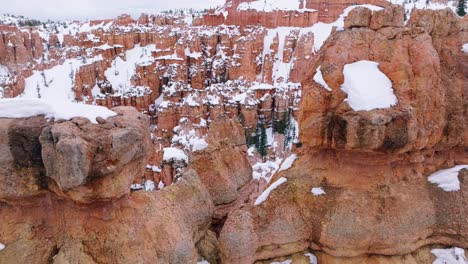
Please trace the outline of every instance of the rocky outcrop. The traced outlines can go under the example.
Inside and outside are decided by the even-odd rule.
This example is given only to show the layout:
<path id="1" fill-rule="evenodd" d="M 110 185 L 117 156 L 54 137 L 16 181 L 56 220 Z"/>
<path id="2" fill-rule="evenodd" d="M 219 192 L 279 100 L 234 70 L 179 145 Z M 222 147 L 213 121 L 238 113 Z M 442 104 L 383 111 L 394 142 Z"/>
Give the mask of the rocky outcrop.
<path id="1" fill-rule="evenodd" d="M 96 126 L 85 119 L 76 118 L 71 121 L 50 125 L 43 130 L 40 137 L 42 149 L 42 155 L 47 177 L 51 179 L 50 186 L 55 192 L 79 202 L 92 202 L 98 200 L 109 200 L 117 198 L 129 193 L 129 187 L 136 176 L 143 174 L 146 166 L 146 159 L 149 148 L 149 132 L 147 128 L 149 124 L 148 117 L 135 111 L 131 108 L 113 108 L 120 115 L 109 119 Z"/>
<path id="2" fill-rule="evenodd" d="M 149 145 L 148 117 L 130 108 L 121 107 L 113 109 L 118 115 L 107 120 L 99 119 L 100 124 L 95 125 L 85 118 L 75 118 L 69 121 L 55 123 L 47 120 L 43 117 L 34 117 L 16 120 L 12 119 L 2 119 L 2 154 L 1 158 L 2 170 L 0 199 L 6 201 L 14 201 L 20 199 L 25 199 L 51 190 L 60 196 L 82 203 L 88 203 L 97 201 L 114 200 L 130 192 L 130 186 L 136 176 L 144 173 Z"/>
<path id="3" fill-rule="evenodd" d="M 219 116 L 213 123 L 207 137 L 209 144 L 208 148 L 191 154 L 189 168 L 194 169 L 199 175 L 201 180 L 209 192 L 216 209 L 213 218 L 219 221 L 224 220 L 228 212 L 248 201 L 253 190 L 252 177 L 252 168 L 247 157 L 246 152 L 245 138 L 242 127 L 237 120 L 228 119 L 226 116 Z"/>
<path id="4" fill-rule="evenodd" d="M 467 164 L 466 139 L 466 103 L 466 76 L 462 67 L 466 58 L 459 48 L 466 40 L 466 20 L 458 18 L 449 11 L 417 11 L 407 27 L 403 27 L 402 9 L 393 6 L 372 14 L 371 20 L 361 21 L 352 13 L 347 22 L 347 30 L 333 34 L 310 67 L 309 79 L 303 82 L 303 100 L 301 104 L 300 125 L 302 147 L 298 158 L 291 169 L 278 173 L 271 182 L 283 176 L 287 181 L 275 189 L 263 204 L 243 208 L 230 214 L 220 235 L 220 248 L 224 263 L 245 263 L 287 255 L 307 249 L 321 251 L 333 256 L 347 259 L 371 254 L 384 255 L 400 255 L 410 253 L 425 245 L 438 244 L 463 247 L 468 247 L 468 227 L 465 220 L 468 212 L 462 205 L 467 202 L 466 170 L 460 173 L 461 191 L 449 193 L 428 182 L 427 178 L 432 172 L 459 164 Z M 343 65 L 361 60 L 377 61 L 380 70 L 389 76 L 399 103 L 392 108 L 367 111 L 353 111 L 345 100 L 346 94 L 339 88 L 344 81 Z M 312 80 L 319 65 L 330 92 Z M 312 188 L 322 188 L 326 193 L 318 196 L 311 193 Z M 368 13 L 359 8 L 355 13 Z M 457 135 L 448 131 L 461 131 Z"/>
<path id="5" fill-rule="evenodd" d="M 177 184 L 157 192 L 129 191 L 134 178 L 144 174 L 148 150 L 150 145 L 148 117 L 131 108 L 119 107 L 113 109 L 118 115 L 105 120 L 98 117 L 99 124 L 91 124 L 87 119 L 75 118 L 70 121 L 55 122 L 39 117 L 20 119 L 0 119 L 1 149 L 0 162 L 0 212 L 3 221 L 0 226 L 1 244 L 7 246 L 0 251 L 0 263 L 26 262 L 31 263 L 69 263 L 73 262 L 100 263 L 127 263 L 135 261 L 141 263 L 195 263 L 198 258 L 197 242 L 203 237 L 210 226 L 214 207 L 210 194 L 194 170 L 186 170 Z"/>

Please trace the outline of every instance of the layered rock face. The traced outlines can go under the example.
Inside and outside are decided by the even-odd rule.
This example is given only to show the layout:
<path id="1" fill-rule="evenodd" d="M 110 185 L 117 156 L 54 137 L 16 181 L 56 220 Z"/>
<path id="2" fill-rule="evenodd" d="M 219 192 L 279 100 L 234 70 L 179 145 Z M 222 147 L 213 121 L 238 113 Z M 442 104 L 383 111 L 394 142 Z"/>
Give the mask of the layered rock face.
<path id="1" fill-rule="evenodd" d="M 288 5 L 279 5 L 280 7 L 275 6 L 276 2 L 272 1 L 260 1 L 230 0 L 221 8 L 205 15 L 196 23 L 207 25 L 218 25 L 224 23 L 231 25 L 245 26 L 259 24 L 269 28 L 282 27 L 307 27 L 319 22 L 324 22 L 329 23 L 334 21 L 343 13 L 344 9 L 352 5 L 365 4 L 370 4 L 384 7 L 390 4 L 386 1 L 379 0 L 343 1 L 309 0 L 303 1 L 295 0 L 289 1 Z"/>
<path id="2" fill-rule="evenodd" d="M 287 181 L 275 189 L 264 203 L 235 211 L 229 215 L 220 236 L 220 245 L 223 261 L 227 263 L 246 263 L 295 253 L 310 248 L 336 257 L 347 258 L 373 254 L 386 255 L 400 255 L 410 253 L 425 245 L 440 244 L 463 247 L 468 247 L 468 234 L 466 202 L 468 195 L 466 185 L 466 170 L 460 172 L 461 190 L 457 192 L 447 192 L 428 182 L 427 178 L 432 172 L 459 164 L 467 164 L 466 140 L 467 122 L 466 110 L 467 78 L 465 66 L 467 57 L 459 48 L 467 39 L 467 23 L 449 11 L 415 11 L 407 25 L 403 26 L 403 8 L 392 6 L 382 11 L 372 13 L 363 9 L 354 9 L 347 18 L 345 30 L 332 35 L 311 65 L 309 79 L 303 82 L 303 96 L 300 118 L 302 148 L 298 158 L 291 169 L 278 173 L 272 181 L 284 177 Z M 339 88 L 344 82 L 343 65 L 362 60 L 379 62 L 379 69 L 390 77 L 399 104 L 389 109 L 354 112 L 344 99 L 348 96 Z M 319 65 L 325 81 L 332 90 L 327 90 L 312 80 Z M 321 188 L 326 194 L 316 196 L 312 188 Z"/>
<path id="3" fill-rule="evenodd" d="M 144 173 L 149 145 L 149 118 L 131 108 L 120 107 L 113 109 L 118 115 L 107 120 L 98 120 L 100 124 L 91 124 L 87 119 L 77 118 L 63 122 L 50 122 L 41 117 L 22 119 L 0 119 L 1 129 L 1 173 L 0 212 L 2 219 L 0 230 L 2 243 L 8 246 L 0 251 L 0 263 L 26 262 L 31 263 L 127 263 L 135 261 L 141 263 L 195 263 L 198 255 L 195 245 L 204 235 L 211 222 L 214 207 L 209 193 L 194 170 L 186 170 L 177 185 L 156 193 L 130 192 L 130 187 L 134 179 Z"/>

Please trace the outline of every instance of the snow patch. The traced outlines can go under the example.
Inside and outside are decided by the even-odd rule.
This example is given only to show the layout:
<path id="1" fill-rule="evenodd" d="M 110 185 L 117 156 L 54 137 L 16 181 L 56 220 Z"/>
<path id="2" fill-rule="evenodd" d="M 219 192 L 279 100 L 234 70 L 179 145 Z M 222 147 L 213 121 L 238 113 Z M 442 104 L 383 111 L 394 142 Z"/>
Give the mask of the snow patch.
<path id="1" fill-rule="evenodd" d="M 279 186 L 287 181 L 287 179 L 283 177 L 282 177 L 276 181 L 271 185 L 256 199 L 255 204 L 256 205 L 262 204 L 268 197 L 271 192 Z"/>
<path id="2" fill-rule="evenodd" d="M 314 81 L 319 84 L 324 88 L 329 91 L 333 91 L 331 89 L 323 78 L 323 76 L 321 71 L 321 67 L 320 65 L 317 69 L 317 71 L 313 78 Z"/>
<path id="3" fill-rule="evenodd" d="M 468 165 L 460 165 L 447 169 L 441 170 L 433 173 L 428 177 L 428 181 L 434 184 L 436 184 L 445 191 L 448 192 L 459 191 L 460 189 L 460 182 L 458 178 L 458 176 L 459 172 L 463 169 L 468 169 Z"/>
<path id="4" fill-rule="evenodd" d="M 15 98 L 11 99 L 0 99 L 0 117 L 11 118 L 24 118 L 34 116 L 43 115 L 47 118 L 53 118 L 56 120 L 69 120 L 75 117 L 82 117 L 86 118 L 92 123 L 97 124 L 96 118 L 99 117 L 106 119 L 116 115 L 116 113 L 104 107 L 63 101 L 47 101 L 40 99 L 34 99 Z"/>
<path id="5" fill-rule="evenodd" d="M 258 162 L 252 166 L 253 172 L 252 178 L 258 181 L 263 178 L 268 184 L 270 182 L 271 178 L 278 170 L 283 159 L 277 157 L 274 161 L 270 160 L 266 160 L 268 161 L 262 163 Z M 248 151 L 248 155 L 253 157 L 254 156 L 253 152 L 255 151 L 255 147 L 251 147 Z"/>
<path id="6" fill-rule="evenodd" d="M 379 70 L 377 62 L 362 60 L 357 62 L 345 65 L 343 72 L 345 80 L 341 88 L 348 96 L 346 100 L 350 106 L 355 111 L 368 111 L 378 109 L 388 108 L 396 105 L 398 101 L 394 93 L 393 94 L 392 84 L 389 78 Z"/>
<path id="7" fill-rule="evenodd" d="M 129 90 L 133 88 L 131 81 L 136 72 L 136 65 L 150 65 L 155 61 L 151 54 L 157 49 L 154 44 L 149 45 L 145 47 L 141 47 L 138 43 L 134 48 L 129 50 L 125 52 L 125 60 L 120 57 L 118 57 L 112 62 L 111 67 L 106 70 L 105 73 L 106 78 L 112 86 L 112 88 L 120 94 L 124 94 L 129 92 Z"/>
<path id="8" fill-rule="evenodd" d="M 63 64 L 55 66 L 50 69 L 42 71 L 34 71 L 32 75 L 25 79 L 25 88 L 23 94 L 19 97 L 28 98 L 41 98 L 48 101 L 75 101 L 75 96 L 73 89 L 75 78 L 75 74 L 80 67 L 102 59 L 102 56 L 98 56 L 93 58 L 89 58 L 83 57 L 79 59 L 68 59 Z"/>
<path id="9" fill-rule="evenodd" d="M 173 147 L 168 147 L 170 148 L 164 148 L 163 151 L 163 160 L 166 161 L 183 161 L 186 163 L 188 163 L 188 157 L 183 150 L 178 149 Z"/>
<path id="10" fill-rule="evenodd" d="M 454 248 L 442 249 L 433 249 L 432 248 L 431 253 L 436 256 L 436 260 L 431 264 L 468 264 L 467 258 L 466 258 L 464 253 L 464 249 L 456 247 L 452 247 Z"/>
<path id="11" fill-rule="evenodd" d="M 324 195 L 326 194 L 322 187 L 314 187 L 311 189 L 311 193 L 315 196 L 319 196 Z"/>
<path id="12" fill-rule="evenodd" d="M 461 49 L 464 53 L 468 53 L 468 43 L 465 43 L 462 47 L 462 49 Z"/>
<path id="13" fill-rule="evenodd" d="M 309 263 L 312 264 L 318 264 L 318 262 L 317 258 L 314 254 L 310 253 L 308 253 L 304 254 L 304 255 L 309 258 Z"/>
<path id="14" fill-rule="evenodd" d="M 1 243 L 0 244 L 0 251 L 4 249 L 5 249 L 6 245 L 5 245 Z"/>
<path id="15" fill-rule="evenodd" d="M 292 154 L 288 158 L 287 157 L 281 165 L 279 172 L 282 171 L 286 170 L 292 167 L 293 164 L 297 157 L 297 155 L 296 154 Z"/>

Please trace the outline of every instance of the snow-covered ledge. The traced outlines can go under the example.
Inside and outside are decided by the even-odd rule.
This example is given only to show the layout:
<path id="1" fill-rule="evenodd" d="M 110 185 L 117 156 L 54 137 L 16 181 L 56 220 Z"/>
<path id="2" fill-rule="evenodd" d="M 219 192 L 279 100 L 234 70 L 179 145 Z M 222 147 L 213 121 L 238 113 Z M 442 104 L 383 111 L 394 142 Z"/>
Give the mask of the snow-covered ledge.
<path id="1" fill-rule="evenodd" d="M 54 101 L 50 100 L 34 99 L 15 98 L 11 99 L 0 99 L 0 118 L 24 118 L 34 116 L 43 115 L 47 118 L 53 118 L 56 120 L 69 120 L 76 117 L 83 117 L 89 119 L 90 122 L 97 124 L 96 118 L 100 117 L 105 119 L 117 115 L 116 113 L 102 106 L 89 105 L 81 103 L 64 102 L 59 100 Z"/>
<path id="2" fill-rule="evenodd" d="M 348 96 L 346 100 L 350 106 L 355 111 L 368 111 L 376 109 L 383 109 L 395 106 L 398 102 L 397 98 L 394 93 L 391 80 L 383 73 L 379 70 L 377 62 L 362 60 L 357 62 L 345 65 L 343 70 L 344 78 L 344 82 L 341 87 L 341 88 Z"/>

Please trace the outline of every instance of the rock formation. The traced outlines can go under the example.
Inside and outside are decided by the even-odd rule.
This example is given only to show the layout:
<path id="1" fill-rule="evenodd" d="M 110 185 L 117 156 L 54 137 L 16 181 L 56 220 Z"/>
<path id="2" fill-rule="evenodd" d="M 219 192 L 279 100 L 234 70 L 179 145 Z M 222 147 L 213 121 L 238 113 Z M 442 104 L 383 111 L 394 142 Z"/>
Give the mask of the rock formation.
<path id="1" fill-rule="evenodd" d="M 428 181 L 428 176 L 439 170 L 468 163 L 467 97 L 468 93 L 468 54 L 461 49 L 468 41 L 468 19 L 458 17 L 450 10 L 413 10 L 381 0 L 297 1 L 297 7 L 257 11 L 259 1 L 230 0 L 223 7 L 203 13 L 143 15 L 136 21 L 126 14 L 114 19 L 81 22 L 49 22 L 33 27 L 0 21 L 0 98 L 21 97 L 43 100 L 73 101 L 104 106 L 115 111 L 116 116 L 92 121 L 79 117 L 61 121 L 39 116 L 0 119 L 0 263 L 196 263 L 203 259 L 211 263 L 338 263 L 432 263 L 436 257 L 433 248 L 461 247 L 450 253 L 461 258 L 460 248 L 468 248 L 468 187 L 468 169 L 459 171 L 460 190 L 448 192 Z M 346 66 L 361 61 L 373 62 L 389 81 L 396 100 L 394 105 L 370 110 L 354 110 L 350 92 L 344 89 Z"/>
<path id="2" fill-rule="evenodd" d="M 443 244 L 467 248 L 468 243 L 466 219 L 468 212 L 464 206 L 468 196 L 465 188 L 458 192 L 448 193 L 427 181 L 427 176 L 439 169 L 467 163 L 466 140 L 466 77 L 463 67 L 467 57 L 457 48 L 467 39 L 466 21 L 457 17 L 450 11 L 415 11 L 407 26 L 403 26 L 403 10 L 399 7 L 392 6 L 369 15 L 369 11 L 355 8 L 345 22 L 346 30 L 332 35 L 316 58 L 308 74 L 309 78 L 302 83 L 304 92 L 300 116 L 302 147 L 298 158 L 291 169 L 278 173 L 273 180 L 285 177 L 288 181 L 281 185 L 261 205 L 246 207 L 230 213 L 220 236 L 220 246 L 224 263 L 245 263 L 287 255 L 307 249 L 317 250 L 336 257 L 347 258 L 362 256 L 367 254 L 396 255 L 408 254 L 425 245 Z M 343 65 L 361 60 L 377 61 L 381 70 L 391 79 L 399 104 L 389 109 L 366 111 L 353 111 L 345 100 L 346 96 L 339 88 L 343 81 Z M 312 80 L 319 65 L 330 92 Z M 313 195 L 312 188 L 323 188 L 325 195 Z M 459 174 L 461 183 L 466 181 L 466 170 Z M 448 50 L 455 50 L 450 56 Z M 451 133 L 452 129 L 461 133 Z"/>

